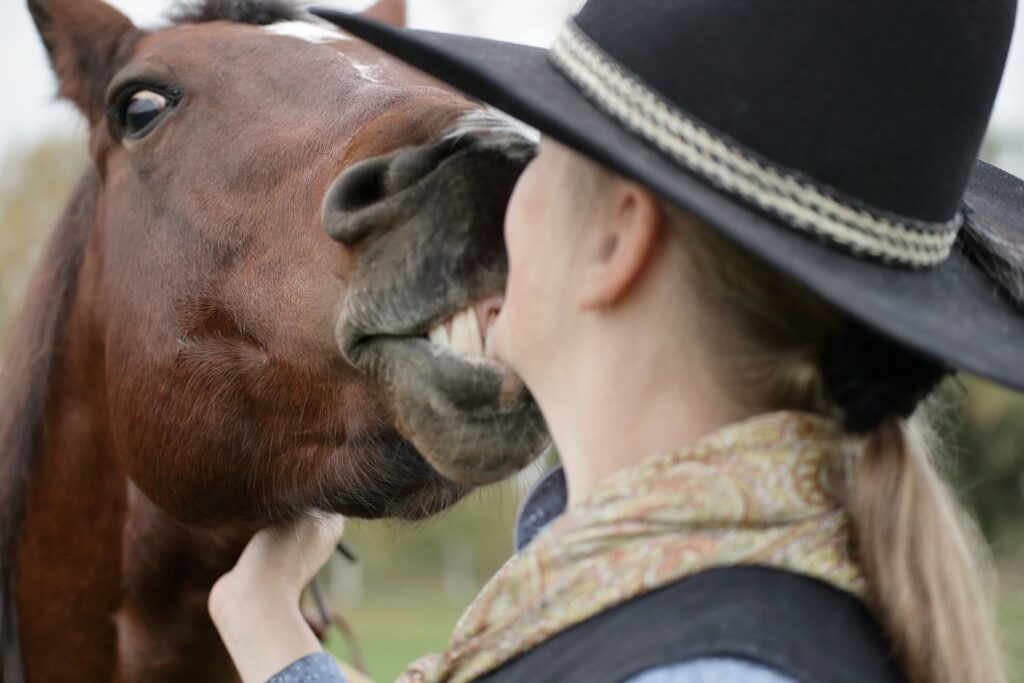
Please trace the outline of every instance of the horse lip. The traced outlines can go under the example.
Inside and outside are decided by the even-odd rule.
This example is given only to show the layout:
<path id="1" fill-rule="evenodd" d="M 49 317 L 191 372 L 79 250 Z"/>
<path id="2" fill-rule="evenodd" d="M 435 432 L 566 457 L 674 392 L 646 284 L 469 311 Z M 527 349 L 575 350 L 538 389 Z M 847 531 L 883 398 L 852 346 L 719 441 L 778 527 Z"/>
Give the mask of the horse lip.
<path id="1" fill-rule="evenodd" d="M 417 316 L 419 321 L 388 329 L 366 329 L 350 320 L 356 316 L 346 315 L 341 318 L 347 322 L 339 327 L 336 337 L 337 344 L 344 357 L 354 365 L 359 366 L 359 359 L 367 345 L 381 339 L 425 339 L 433 327 L 477 302 L 496 295 L 493 291 L 484 294 L 468 296 L 466 301 L 461 303 L 449 302 L 442 306 L 436 306 L 426 315 Z"/>
<path id="2" fill-rule="evenodd" d="M 548 439 L 539 410 L 522 381 L 502 364 L 443 351 L 427 339 L 379 336 L 359 344 L 358 368 L 380 384 L 390 399 L 400 431 L 412 443 L 434 470 L 449 481 L 472 487 L 493 483 L 517 471 L 536 458 Z M 463 434 L 459 442 L 453 442 L 451 434 Z"/>
<path id="3" fill-rule="evenodd" d="M 342 354 L 347 361 L 356 367 L 360 367 L 360 359 L 364 352 L 366 343 L 373 339 L 373 335 L 363 333 L 352 330 L 347 326 L 337 334 L 337 344 Z"/>

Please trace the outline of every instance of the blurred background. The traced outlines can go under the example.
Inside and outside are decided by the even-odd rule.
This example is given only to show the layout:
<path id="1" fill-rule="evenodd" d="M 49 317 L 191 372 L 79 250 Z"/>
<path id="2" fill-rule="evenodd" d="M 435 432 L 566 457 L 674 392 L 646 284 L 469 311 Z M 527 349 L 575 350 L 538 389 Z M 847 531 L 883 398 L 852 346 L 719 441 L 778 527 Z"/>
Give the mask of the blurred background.
<path id="1" fill-rule="evenodd" d="M 351 623 L 360 639 L 371 674 L 379 681 L 392 681 L 407 663 L 425 653 L 442 649 L 458 615 L 485 581 L 510 554 L 515 508 L 525 488 L 551 463 L 540 463 L 515 481 L 480 491 L 448 514 L 415 526 L 380 523 L 353 523 L 347 538 L 360 559 L 356 566 L 339 560 L 324 573 L 332 603 Z M 86 160 L 85 127 L 71 106 L 54 101 L 55 85 L 24 2 L 5 2 L 0 8 L 0 58 L 4 95 L 0 105 L 0 292 L 0 341 L 6 339 L 28 276 L 43 243 Z M 969 377 L 950 388 L 946 424 L 952 445 L 945 470 L 981 526 L 997 557 L 1001 577 L 1000 616 L 1015 683 L 1024 683 L 1024 399 Z M 409 0 L 412 26 L 459 32 L 548 46 L 565 18 L 580 4 L 579 0 Z M 983 155 L 988 160 L 1024 177 L 1024 12 L 1022 8 L 1009 65 Z M 113 0 L 114 4 L 141 25 L 158 25 L 170 2 L 163 0 Z M 360 10 L 368 1 L 334 3 Z M 336 636 L 331 643 L 344 656 L 346 648 Z"/>

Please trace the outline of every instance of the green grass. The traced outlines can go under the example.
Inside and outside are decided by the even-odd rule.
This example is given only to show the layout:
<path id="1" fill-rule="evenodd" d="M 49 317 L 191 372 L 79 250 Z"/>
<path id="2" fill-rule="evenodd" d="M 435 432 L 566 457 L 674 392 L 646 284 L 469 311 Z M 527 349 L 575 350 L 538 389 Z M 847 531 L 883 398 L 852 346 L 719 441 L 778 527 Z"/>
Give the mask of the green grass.
<path id="1" fill-rule="evenodd" d="M 443 651 L 457 620 L 465 606 L 434 596 L 409 595 L 399 599 L 393 596 L 376 601 L 369 597 L 359 606 L 348 609 L 345 614 L 356 633 L 365 658 L 370 676 L 379 683 L 391 683 L 404 671 L 407 665 L 424 655 Z M 327 648 L 346 661 L 350 661 L 341 637 L 333 633 Z"/>
<path id="2" fill-rule="evenodd" d="M 1011 593 L 1007 591 L 1000 602 L 1000 625 L 1006 651 L 1008 655 L 1009 679 L 1012 683 L 1024 683 L 1024 592 Z"/>
<path id="3" fill-rule="evenodd" d="M 347 610 L 346 614 L 357 634 L 365 655 L 371 677 L 379 683 L 390 683 L 412 662 L 424 654 L 443 651 L 453 627 L 464 606 L 433 596 L 410 595 L 399 599 L 396 595 L 376 600 L 370 595 L 360 606 Z M 1000 627 L 1009 657 L 1009 683 L 1024 683 L 1024 592 L 1005 592 L 1000 602 Z M 342 640 L 336 636 L 328 642 L 329 649 L 348 661 Z"/>

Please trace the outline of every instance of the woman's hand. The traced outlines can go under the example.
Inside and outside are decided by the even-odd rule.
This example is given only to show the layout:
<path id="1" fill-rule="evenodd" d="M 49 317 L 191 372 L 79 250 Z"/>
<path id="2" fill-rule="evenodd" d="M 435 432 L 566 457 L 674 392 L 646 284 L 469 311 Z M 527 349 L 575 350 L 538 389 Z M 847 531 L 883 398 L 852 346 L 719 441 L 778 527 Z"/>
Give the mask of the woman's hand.
<path id="1" fill-rule="evenodd" d="M 244 550 L 236 566 L 215 584 L 209 596 L 209 611 L 244 683 L 263 683 L 297 659 L 321 651 L 320 644 L 300 612 L 299 601 L 302 591 L 331 556 L 342 536 L 345 520 L 340 516 L 319 515 L 303 519 L 290 526 L 266 529 L 256 534 Z"/>
<path id="2" fill-rule="evenodd" d="M 221 583 L 235 583 L 248 590 L 254 588 L 264 593 L 268 592 L 275 593 L 278 598 L 297 603 L 302 592 L 332 555 L 342 538 L 344 527 L 344 518 L 339 515 L 314 515 L 300 520 L 289 526 L 264 529 L 255 535 L 245 549 L 235 567 L 217 583 L 214 589 L 215 594 Z"/>

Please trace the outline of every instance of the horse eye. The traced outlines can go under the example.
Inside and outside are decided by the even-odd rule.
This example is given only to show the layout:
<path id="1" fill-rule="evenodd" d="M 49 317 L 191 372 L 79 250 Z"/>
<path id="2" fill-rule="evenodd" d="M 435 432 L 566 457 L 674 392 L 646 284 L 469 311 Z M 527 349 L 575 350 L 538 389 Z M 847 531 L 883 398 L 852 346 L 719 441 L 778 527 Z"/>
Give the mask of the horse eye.
<path id="1" fill-rule="evenodd" d="M 123 131 L 128 137 L 140 137 L 148 132 L 148 127 L 166 111 L 169 105 L 167 97 L 151 90 L 143 90 L 135 93 L 126 102 L 121 117 L 121 123 Z"/>

